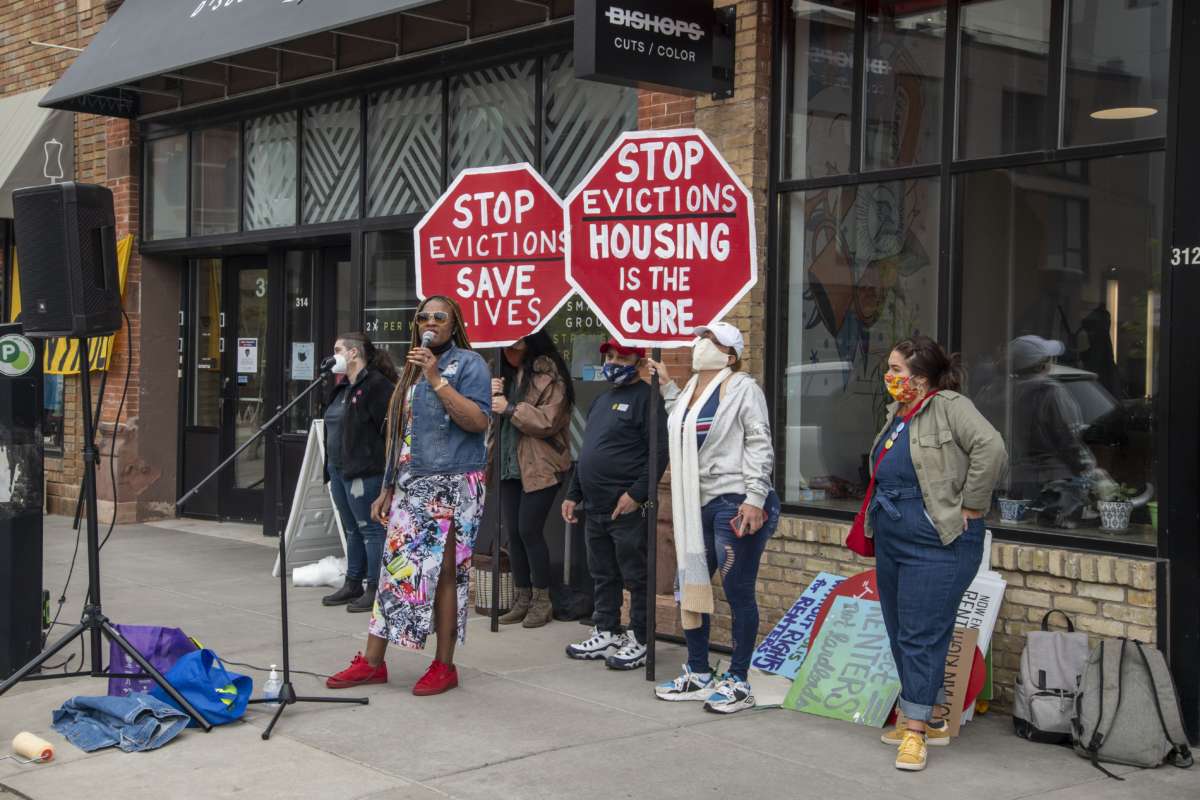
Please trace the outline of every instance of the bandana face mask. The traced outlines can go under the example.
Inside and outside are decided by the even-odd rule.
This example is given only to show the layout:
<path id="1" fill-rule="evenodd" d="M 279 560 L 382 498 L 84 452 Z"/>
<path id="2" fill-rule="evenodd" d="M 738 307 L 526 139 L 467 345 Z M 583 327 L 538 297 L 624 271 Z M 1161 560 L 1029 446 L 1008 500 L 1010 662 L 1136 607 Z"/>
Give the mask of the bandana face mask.
<path id="1" fill-rule="evenodd" d="M 916 400 L 920 393 L 913 383 L 913 376 L 898 376 L 889 372 L 885 374 L 884 381 L 888 392 L 891 397 L 902 404 L 910 403 Z"/>
<path id="2" fill-rule="evenodd" d="M 638 369 L 637 365 L 630 365 L 614 362 L 610 362 L 603 365 L 602 369 L 604 377 L 615 386 L 622 386 L 632 382 L 638 377 Z"/>

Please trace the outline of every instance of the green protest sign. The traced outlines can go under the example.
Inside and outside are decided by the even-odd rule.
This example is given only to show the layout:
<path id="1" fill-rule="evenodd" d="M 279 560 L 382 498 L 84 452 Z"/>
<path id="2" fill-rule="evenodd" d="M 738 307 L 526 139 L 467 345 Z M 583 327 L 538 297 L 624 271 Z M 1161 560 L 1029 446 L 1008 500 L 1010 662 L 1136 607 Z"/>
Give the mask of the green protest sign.
<path id="1" fill-rule="evenodd" d="M 882 727 L 888 718 L 900 691 L 900 683 L 878 601 L 840 596 L 835 597 L 827 617 L 809 651 L 783 704 L 784 708 L 875 727 Z"/>

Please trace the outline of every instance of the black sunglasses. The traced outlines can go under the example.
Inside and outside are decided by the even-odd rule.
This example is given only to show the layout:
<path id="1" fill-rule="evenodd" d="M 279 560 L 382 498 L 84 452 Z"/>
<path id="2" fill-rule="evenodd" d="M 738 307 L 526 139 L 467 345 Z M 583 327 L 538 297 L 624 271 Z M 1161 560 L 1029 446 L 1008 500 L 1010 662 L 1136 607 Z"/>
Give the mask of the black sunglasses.
<path id="1" fill-rule="evenodd" d="M 448 321 L 450 317 L 449 313 L 444 311 L 436 311 L 432 312 L 418 312 L 415 317 L 417 323 L 426 323 L 432 320 L 438 323 L 444 323 Z"/>

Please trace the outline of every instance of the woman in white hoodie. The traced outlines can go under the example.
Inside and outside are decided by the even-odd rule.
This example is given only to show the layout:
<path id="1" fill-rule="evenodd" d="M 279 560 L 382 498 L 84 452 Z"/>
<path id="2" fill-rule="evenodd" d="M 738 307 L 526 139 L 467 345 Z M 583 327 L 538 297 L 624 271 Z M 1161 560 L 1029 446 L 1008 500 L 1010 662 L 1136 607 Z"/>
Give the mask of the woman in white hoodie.
<path id="1" fill-rule="evenodd" d="M 772 486 L 774 455 L 765 395 L 753 378 L 740 370 L 744 341 L 736 327 L 722 322 L 696 330 L 700 336 L 693 351 L 693 374 L 683 390 L 677 389 L 664 365 L 654 362 L 670 411 L 668 426 L 672 483 L 672 509 L 677 558 L 677 588 L 689 658 L 680 676 L 655 688 L 658 698 L 670 701 L 702 700 L 707 711 L 730 714 L 754 706 L 755 700 L 746 677 L 758 630 L 759 616 L 755 590 L 761 556 L 779 521 L 780 502 Z M 712 576 L 719 570 L 732 615 L 733 654 L 728 672 L 717 677 L 709 664 L 710 616 L 713 610 Z"/>

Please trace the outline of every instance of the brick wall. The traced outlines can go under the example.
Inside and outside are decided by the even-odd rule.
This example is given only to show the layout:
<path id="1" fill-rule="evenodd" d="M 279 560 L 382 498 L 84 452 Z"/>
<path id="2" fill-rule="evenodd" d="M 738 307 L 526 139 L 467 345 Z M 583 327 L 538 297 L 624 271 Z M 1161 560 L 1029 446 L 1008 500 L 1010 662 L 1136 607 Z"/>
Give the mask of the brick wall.
<path id="1" fill-rule="evenodd" d="M 0 96 L 50 87 L 76 58 L 75 48 L 84 48 L 120 2 L 96 0 L 38 0 L 0 4 Z M 75 180 L 108 185 L 114 192 L 118 237 L 137 232 L 138 205 L 136 146 L 129 121 L 79 114 L 75 116 Z M 48 512 L 73 514 L 81 480 L 82 429 L 78 378 L 68 376 L 64 385 L 64 419 L 63 456 L 47 456 L 45 467 Z M 139 360 L 123 331 L 118 334 L 99 438 L 103 455 L 110 451 L 112 428 L 129 358 L 133 359 L 129 393 L 121 419 L 136 420 L 139 406 Z M 140 260 L 135 247 L 126 280 L 125 307 L 130 313 L 135 343 L 139 338 Z M 99 471 L 100 516 L 107 521 L 113 511 L 113 491 L 107 468 Z M 135 153 L 116 174 L 110 174 L 109 149 L 125 147 Z M 126 502 L 122 493 L 122 519 L 133 519 L 136 501 Z M 94 403 L 98 400 L 99 374 L 93 375 Z"/>
<path id="2" fill-rule="evenodd" d="M 1010 711 L 1013 688 L 1026 633 L 1039 627 L 1045 612 L 1058 608 L 1071 616 L 1077 628 L 1089 634 L 1095 644 L 1100 638 L 1126 636 L 1156 643 L 1156 564 L 1152 561 L 1006 543 L 993 543 L 992 566 L 1008 583 L 992 643 L 995 695 L 992 706 L 1001 711 Z M 874 561 L 859 558 L 843 546 L 850 527 L 843 523 L 784 516 L 762 559 L 757 589 L 761 617 L 759 637 L 766 635 L 819 571 L 850 576 L 874 567 Z M 729 644 L 731 616 L 718 582 L 714 584 L 718 607 L 713 619 L 713 642 Z M 660 597 L 658 631 L 679 636 L 678 613 L 669 597 Z"/>

